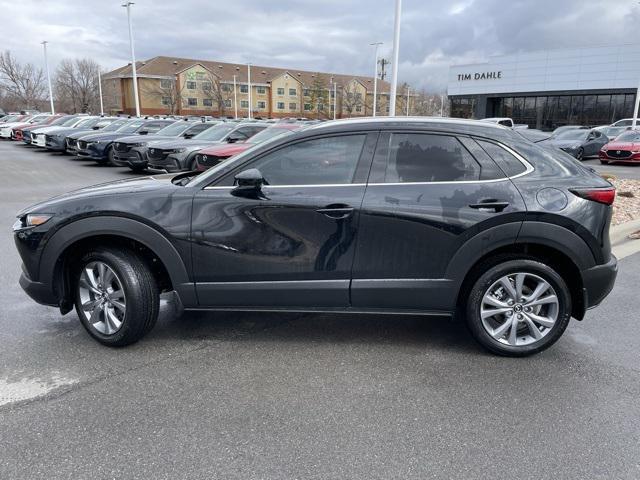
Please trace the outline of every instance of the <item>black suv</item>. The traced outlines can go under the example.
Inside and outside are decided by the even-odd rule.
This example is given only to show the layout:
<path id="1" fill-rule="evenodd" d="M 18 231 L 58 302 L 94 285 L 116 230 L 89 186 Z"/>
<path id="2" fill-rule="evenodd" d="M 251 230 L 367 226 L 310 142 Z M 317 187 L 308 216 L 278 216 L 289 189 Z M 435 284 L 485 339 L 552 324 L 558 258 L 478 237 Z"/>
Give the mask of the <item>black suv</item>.
<path id="1" fill-rule="evenodd" d="M 113 347 L 133 343 L 154 327 L 161 292 L 177 309 L 252 310 L 366 313 L 403 313 L 448 316 L 458 313 L 480 344 L 499 354 L 521 356 L 544 350 L 561 337 L 571 317 L 582 319 L 587 309 L 600 303 L 613 287 L 618 264 L 611 254 L 608 232 L 615 190 L 610 184 L 566 154 L 533 144 L 511 129 L 473 121 L 382 118 L 326 122 L 256 146 L 198 176 L 189 173 L 115 182 L 70 193 L 23 210 L 14 227 L 16 243 L 24 264 L 21 286 L 39 303 L 58 306 L 63 314 L 75 307 L 83 325 L 96 340 Z"/>

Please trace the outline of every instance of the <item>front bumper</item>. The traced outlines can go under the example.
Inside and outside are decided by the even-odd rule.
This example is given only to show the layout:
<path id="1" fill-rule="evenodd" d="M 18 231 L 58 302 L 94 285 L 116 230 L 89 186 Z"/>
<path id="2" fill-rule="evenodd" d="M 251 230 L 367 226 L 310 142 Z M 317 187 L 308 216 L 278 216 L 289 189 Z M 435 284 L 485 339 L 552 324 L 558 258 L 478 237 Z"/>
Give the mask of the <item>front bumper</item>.
<path id="1" fill-rule="evenodd" d="M 630 155 L 625 157 L 613 156 L 609 154 L 609 151 L 602 151 L 602 149 L 599 153 L 599 158 L 606 161 L 610 162 L 623 163 L 640 163 L 640 153 L 633 153 Z"/>
<path id="2" fill-rule="evenodd" d="M 22 273 L 19 280 L 19 284 L 28 296 L 38 303 L 43 305 L 54 306 L 58 306 L 59 302 L 49 285 L 31 280 L 25 273 Z"/>
<path id="3" fill-rule="evenodd" d="M 586 308 L 593 308 L 600 304 L 612 290 L 615 283 L 618 268 L 617 265 L 617 258 L 612 254 L 610 260 L 606 263 L 601 265 L 597 265 L 589 269 L 582 271 L 584 302 Z"/>
<path id="4" fill-rule="evenodd" d="M 83 148 L 78 147 L 76 154 L 79 157 L 94 160 L 100 161 L 107 160 L 106 150 L 106 146 L 103 147 L 96 143 L 92 143 Z"/>
<path id="5" fill-rule="evenodd" d="M 63 152 L 66 151 L 66 146 L 65 139 L 56 137 L 46 136 L 45 144 L 47 149 L 54 151 L 59 151 Z"/>
<path id="6" fill-rule="evenodd" d="M 126 152 L 118 152 L 117 149 L 114 153 L 113 161 L 114 165 L 124 167 L 129 167 L 135 169 L 146 168 L 148 161 L 142 153 L 135 150 L 130 150 Z"/>
<path id="7" fill-rule="evenodd" d="M 179 172 L 185 170 L 183 163 L 184 159 L 180 159 L 171 154 L 170 154 L 161 160 L 157 160 L 149 159 L 147 169 L 154 173 L 172 173 Z"/>

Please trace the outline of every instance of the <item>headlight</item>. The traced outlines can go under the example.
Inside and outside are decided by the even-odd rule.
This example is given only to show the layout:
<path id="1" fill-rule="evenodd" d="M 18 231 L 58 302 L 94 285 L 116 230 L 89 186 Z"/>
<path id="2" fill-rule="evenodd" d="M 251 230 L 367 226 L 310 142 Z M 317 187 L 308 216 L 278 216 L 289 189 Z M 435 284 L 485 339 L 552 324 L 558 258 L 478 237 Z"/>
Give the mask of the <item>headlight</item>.
<path id="1" fill-rule="evenodd" d="M 187 151 L 187 148 L 176 148 L 171 150 L 171 153 L 183 153 Z"/>
<path id="2" fill-rule="evenodd" d="M 147 145 L 147 143 L 143 142 L 139 142 L 141 143 L 135 143 L 128 145 L 131 147 L 143 147 Z"/>
<path id="3" fill-rule="evenodd" d="M 54 215 L 50 214 L 27 214 L 24 220 L 25 227 L 31 227 L 41 225 L 48 221 Z"/>

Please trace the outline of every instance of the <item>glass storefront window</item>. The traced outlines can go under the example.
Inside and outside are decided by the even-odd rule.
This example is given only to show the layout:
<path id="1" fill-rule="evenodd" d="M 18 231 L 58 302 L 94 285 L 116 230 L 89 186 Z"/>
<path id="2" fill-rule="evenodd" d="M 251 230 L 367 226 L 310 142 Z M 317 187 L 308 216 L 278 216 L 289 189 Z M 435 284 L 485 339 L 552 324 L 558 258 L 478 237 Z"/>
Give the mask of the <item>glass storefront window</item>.
<path id="1" fill-rule="evenodd" d="M 625 94 L 615 94 L 611 96 L 611 100 L 610 111 L 607 123 L 613 123 L 623 117 L 624 110 Z"/>
<path id="2" fill-rule="evenodd" d="M 503 99 L 503 105 L 502 116 L 507 117 L 512 117 L 513 115 L 513 98 L 509 97 Z"/>
<path id="3" fill-rule="evenodd" d="M 556 113 L 555 120 L 556 127 L 568 124 L 570 111 L 571 97 L 569 96 L 558 96 L 558 105 Z"/>
<path id="4" fill-rule="evenodd" d="M 611 101 L 611 95 L 598 95 L 596 100 L 596 104 L 594 117 L 594 121 L 590 123 L 596 125 L 601 125 L 609 123 L 609 109 Z"/>
<path id="5" fill-rule="evenodd" d="M 572 96 L 571 101 L 571 106 L 568 120 L 568 124 L 576 125 L 580 125 L 582 122 L 583 100 L 583 96 Z"/>
<path id="6" fill-rule="evenodd" d="M 596 105 L 596 95 L 585 95 L 584 98 L 583 114 L 582 116 L 584 124 L 589 123 L 595 118 Z"/>
<path id="7" fill-rule="evenodd" d="M 631 118 L 633 115 L 635 103 L 635 95 L 633 94 L 626 94 L 625 97 L 624 112 L 622 116 L 619 118 Z"/>

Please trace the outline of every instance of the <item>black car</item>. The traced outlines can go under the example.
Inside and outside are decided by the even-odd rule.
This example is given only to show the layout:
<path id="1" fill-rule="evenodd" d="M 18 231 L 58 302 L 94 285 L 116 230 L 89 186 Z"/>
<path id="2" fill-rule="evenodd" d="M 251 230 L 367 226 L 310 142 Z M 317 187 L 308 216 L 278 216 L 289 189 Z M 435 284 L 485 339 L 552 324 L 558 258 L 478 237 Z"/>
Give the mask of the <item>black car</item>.
<path id="1" fill-rule="evenodd" d="M 93 160 L 100 164 L 112 164 L 114 155 L 113 143 L 120 138 L 134 134 L 143 135 L 153 134 L 175 121 L 171 119 L 134 119 L 114 132 L 104 132 L 92 134 L 79 138 L 76 145 L 76 155 L 80 157 Z"/>
<path id="2" fill-rule="evenodd" d="M 117 166 L 126 166 L 136 172 L 142 171 L 146 169 L 148 160 L 147 155 L 148 146 L 159 141 L 177 139 L 189 139 L 200 133 L 209 129 L 218 124 L 219 122 L 188 121 L 182 120 L 168 125 L 151 136 L 142 139 L 137 135 L 121 138 L 114 144 L 114 154 L 112 163 Z"/>
<path id="3" fill-rule="evenodd" d="M 78 151 L 77 140 L 90 134 L 86 130 L 72 133 L 65 137 L 66 148 L 66 152 L 71 154 L 76 155 Z M 100 132 L 90 132 L 93 133 L 100 133 L 115 132 L 131 121 L 129 119 L 119 118 L 112 118 L 110 123 L 104 127 L 100 128 Z"/>
<path id="4" fill-rule="evenodd" d="M 612 289 L 617 270 L 608 235 L 615 191 L 611 184 L 566 155 L 532 143 L 512 130 L 475 121 L 380 118 L 328 122 L 264 142 L 197 176 L 190 173 L 143 178 L 90 187 L 37 204 L 19 213 L 14 228 L 16 245 L 24 263 L 20 285 L 38 303 L 57 306 L 64 315 L 75 306 L 83 326 L 99 342 L 117 347 L 137 341 L 154 326 L 158 313 L 160 293 L 180 309 L 422 314 L 463 317 L 475 338 L 489 350 L 503 355 L 524 356 L 547 348 L 561 336 L 572 317 L 582 320 L 586 310 L 599 304 Z"/>

